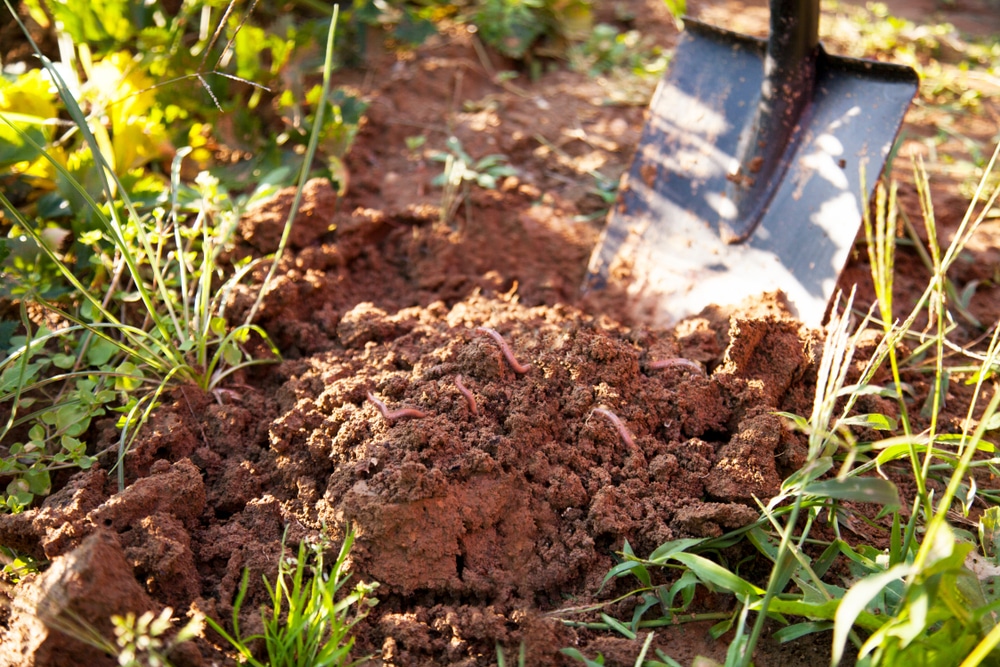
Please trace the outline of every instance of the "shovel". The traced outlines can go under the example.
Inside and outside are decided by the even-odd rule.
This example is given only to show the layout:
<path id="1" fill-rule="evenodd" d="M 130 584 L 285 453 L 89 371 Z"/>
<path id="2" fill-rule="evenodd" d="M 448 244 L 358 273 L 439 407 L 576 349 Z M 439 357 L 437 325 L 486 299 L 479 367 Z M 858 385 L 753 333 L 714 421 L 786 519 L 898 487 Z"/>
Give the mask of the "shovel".
<path id="1" fill-rule="evenodd" d="M 670 325 L 711 305 L 728 306 L 780 289 L 802 322 L 819 327 L 860 225 L 863 207 L 867 205 L 920 80 L 910 67 L 828 55 L 818 41 L 819 0 L 770 0 L 770 38 L 766 42 L 687 19 L 669 70 L 653 97 L 641 141 L 629 171 L 623 177 L 616 202 L 588 268 L 584 291 L 616 287 L 627 293 L 637 316 L 655 324 Z"/>

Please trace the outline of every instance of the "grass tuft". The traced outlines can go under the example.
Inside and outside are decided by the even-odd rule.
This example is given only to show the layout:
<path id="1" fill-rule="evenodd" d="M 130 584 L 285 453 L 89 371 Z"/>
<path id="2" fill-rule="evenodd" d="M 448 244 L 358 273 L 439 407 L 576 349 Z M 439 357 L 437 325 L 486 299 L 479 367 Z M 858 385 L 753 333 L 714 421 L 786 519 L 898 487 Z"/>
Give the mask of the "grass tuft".
<path id="1" fill-rule="evenodd" d="M 271 609 L 260 608 L 264 630 L 262 634 L 243 637 L 240 632 L 239 615 L 247 592 L 249 571 L 245 571 L 239 592 L 233 606 L 232 621 L 233 634 L 229 634 L 216 620 L 206 618 L 208 625 L 232 645 L 242 660 L 254 667 L 341 667 L 360 664 L 369 658 L 350 661 L 350 656 L 355 640 L 351 632 L 354 627 L 379 600 L 370 596 L 379 584 L 358 583 L 350 592 L 342 594 L 349 578 L 346 572 L 348 558 L 355 534 L 350 533 L 346 536 L 333 567 L 327 572 L 324 563 L 324 552 L 329 545 L 325 538 L 316 544 L 300 543 L 296 557 L 289 557 L 283 552 L 279 562 L 277 578 L 273 585 L 265 578 L 264 582 L 271 602 Z M 267 662 L 258 660 L 249 646 L 256 640 L 264 640 Z"/>

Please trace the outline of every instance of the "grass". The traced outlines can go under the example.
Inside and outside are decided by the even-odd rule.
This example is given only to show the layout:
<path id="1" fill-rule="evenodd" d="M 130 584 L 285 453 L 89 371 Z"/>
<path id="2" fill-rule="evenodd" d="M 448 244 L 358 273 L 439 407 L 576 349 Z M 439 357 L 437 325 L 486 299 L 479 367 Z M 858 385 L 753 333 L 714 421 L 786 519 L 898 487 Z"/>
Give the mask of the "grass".
<path id="1" fill-rule="evenodd" d="M 378 585 L 359 583 L 349 593 L 341 594 L 349 578 L 346 572 L 347 560 L 355 537 L 350 532 L 345 538 L 335 562 L 328 572 L 324 565 L 324 553 L 328 546 L 325 539 L 316 544 L 300 543 L 296 557 L 288 557 L 283 553 L 279 561 L 277 577 L 273 585 L 265 577 L 264 581 L 270 600 L 270 610 L 262 607 L 261 614 L 264 630 L 262 634 L 243 637 L 240 631 L 239 616 L 247 590 L 249 572 L 245 571 L 239 592 L 233 606 L 232 619 L 233 634 L 229 634 L 220 624 L 210 618 L 206 619 L 208 625 L 232 645 L 245 663 L 255 667 L 342 667 L 364 663 L 368 657 L 350 661 L 350 653 L 354 645 L 353 628 L 379 600 L 370 596 Z M 257 640 L 264 641 L 267 662 L 257 660 L 249 645 Z"/>

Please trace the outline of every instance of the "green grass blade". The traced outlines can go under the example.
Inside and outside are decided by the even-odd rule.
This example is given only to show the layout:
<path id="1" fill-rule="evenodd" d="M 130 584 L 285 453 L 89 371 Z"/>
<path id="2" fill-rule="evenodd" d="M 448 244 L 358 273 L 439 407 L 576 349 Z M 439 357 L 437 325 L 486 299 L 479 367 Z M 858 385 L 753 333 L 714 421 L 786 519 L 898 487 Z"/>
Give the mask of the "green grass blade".
<path id="1" fill-rule="evenodd" d="M 245 323 L 252 323 L 261 305 L 268 286 L 274 277 L 287 244 L 301 201 L 305 185 L 308 180 L 311 167 L 317 151 L 332 80 L 333 62 L 336 28 L 339 15 L 339 5 L 334 5 L 331 21 L 327 37 L 320 100 L 314 116 L 314 123 L 305 154 L 297 188 L 277 250 L 254 303 L 247 315 Z"/>
<path id="2" fill-rule="evenodd" d="M 690 569 L 704 582 L 733 593 L 742 598 L 755 598 L 765 593 L 764 589 L 759 588 L 712 561 L 699 555 L 687 553 L 676 553 L 670 557 L 682 563 Z"/>
<path id="3" fill-rule="evenodd" d="M 840 602 L 835 615 L 835 622 L 832 644 L 831 663 L 832 667 L 838 665 L 843 656 L 848 634 L 867 606 L 890 582 L 900 580 L 908 576 L 913 571 L 910 565 L 901 564 L 892 567 L 885 571 L 868 576 L 851 587 Z"/>
<path id="4" fill-rule="evenodd" d="M 844 480 L 832 479 L 813 483 L 803 488 L 803 493 L 826 498 L 879 504 L 891 510 L 900 507 L 900 500 L 897 488 L 893 483 L 885 479 L 870 477 L 850 477 Z"/>

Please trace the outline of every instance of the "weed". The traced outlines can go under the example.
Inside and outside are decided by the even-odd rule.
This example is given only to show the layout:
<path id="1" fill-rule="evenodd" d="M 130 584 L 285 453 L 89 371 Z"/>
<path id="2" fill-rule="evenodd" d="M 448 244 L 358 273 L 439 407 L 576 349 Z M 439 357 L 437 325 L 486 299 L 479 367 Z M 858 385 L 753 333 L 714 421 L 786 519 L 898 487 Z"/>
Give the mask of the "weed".
<path id="1" fill-rule="evenodd" d="M 634 667 L 679 667 L 678 663 L 658 649 L 654 650 L 659 660 L 647 660 L 647 655 L 655 638 L 655 632 L 650 632 L 643 643 L 634 663 Z M 589 659 L 577 649 L 571 648 L 563 648 L 561 653 L 573 659 L 583 663 L 588 667 L 601 667 L 605 664 L 603 655 L 599 654 L 596 659 Z M 613 627 L 629 639 L 636 639 L 637 635 L 607 615 L 606 618 Z"/>
<path id="2" fill-rule="evenodd" d="M 107 54 L 98 62 L 87 43 L 72 41 L 92 34 L 90 8 L 81 8 L 81 22 L 68 24 L 62 63 L 54 63 L 35 49 L 43 68 L 0 83 L 0 131 L 7 142 L 0 152 L 0 168 L 10 168 L 13 178 L 53 183 L 37 202 L 16 203 L 0 190 L 0 210 L 9 228 L 9 241 L 2 244 L 0 297 L 20 305 L 20 320 L 0 322 L 0 402 L 11 405 L 0 431 L 6 450 L 0 470 L 10 480 L 1 499 L 7 511 L 19 511 L 51 490 L 51 470 L 64 467 L 90 468 L 102 454 L 83 440 L 94 419 L 118 412 L 117 470 L 120 489 L 124 487 L 122 459 L 164 391 L 190 383 L 221 398 L 224 384 L 247 368 L 281 358 L 265 332 L 253 322 L 261 297 L 241 323 L 230 323 L 226 310 L 231 291 L 264 259 L 229 267 L 220 262 L 244 207 L 272 193 L 293 170 L 283 167 L 264 177 L 254 192 L 234 198 L 218 178 L 202 170 L 190 185 L 181 179 L 183 161 L 205 151 L 196 145 L 176 150 L 166 182 L 143 169 L 157 159 L 172 107 L 154 106 L 154 87 L 146 72 L 170 73 L 174 60 L 131 58 L 112 48 L 148 33 L 107 33 L 94 51 Z M 301 114 L 308 139 L 295 205 L 318 151 L 327 154 L 332 175 L 354 136 L 364 104 L 340 91 L 330 94 L 335 15 L 329 23 L 323 82 L 306 96 L 315 114 Z M 244 53 L 240 29 L 252 30 L 243 16 L 230 33 L 222 56 Z M 63 137 L 56 137 L 48 119 L 60 108 L 71 120 Z M 201 37 L 204 62 L 230 16 L 227 10 L 215 35 Z M 294 209 L 264 285 L 271 280 L 295 215 Z M 35 12 L 67 10 L 35 3 Z M 125 12 L 130 3 L 120 2 L 107 11 Z M 244 63 L 237 74 L 261 74 Z"/>
<path id="3" fill-rule="evenodd" d="M 612 73 L 617 70 L 623 70 L 633 75 L 651 78 L 659 78 L 666 69 L 667 57 L 661 50 L 642 37 L 641 33 L 635 30 L 622 33 L 609 24 L 598 24 L 592 30 L 585 41 L 570 46 L 567 53 L 571 68 L 595 76 Z"/>
<path id="4" fill-rule="evenodd" d="M 172 627 L 172 608 L 166 607 L 157 617 L 149 610 L 137 618 L 131 611 L 124 616 L 112 616 L 112 622 L 116 639 L 117 649 L 111 653 L 117 653 L 119 665 L 123 667 L 171 667 L 166 655 L 172 648 L 201 635 L 204 627 L 204 618 L 200 616 L 193 617 L 168 643 L 164 643 L 163 637 Z"/>
<path id="5" fill-rule="evenodd" d="M 6 547 L 0 546 L 0 563 L 4 564 L 0 571 L 4 578 L 15 584 L 19 583 L 24 575 L 38 573 L 40 570 L 40 563 L 29 556 L 17 553 L 13 550 Z"/>
<path id="6" fill-rule="evenodd" d="M 459 206 L 468 200 L 470 183 L 474 183 L 480 187 L 489 190 L 497 188 L 499 179 L 517 175 L 517 170 L 508 164 L 506 156 L 499 154 L 492 154 L 475 161 L 468 154 L 457 137 L 451 136 L 446 141 L 446 151 L 433 151 L 429 156 L 431 160 L 444 163 L 444 171 L 433 180 L 432 184 L 443 188 L 440 220 L 441 224 L 449 224 L 453 220 Z"/>
<path id="7" fill-rule="evenodd" d="M 68 635 L 111 656 L 115 656 L 120 667 L 172 667 L 167 655 L 176 647 L 202 635 L 206 618 L 200 614 L 194 614 L 186 624 L 174 633 L 173 608 L 165 607 L 158 615 L 151 611 L 147 611 L 137 617 L 134 612 L 127 612 L 124 616 L 115 615 L 110 618 L 114 637 L 113 641 L 106 637 L 88 620 L 66 610 L 54 617 L 43 612 L 42 617 L 47 625 Z"/>
<path id="8" fill-rule="evenodd" d="M 254 667 L 318 667 L 355 665 L 364 662 L 367 658 L 349 661 L 355 638 L 350 634 L 353 628 L 379 600 L 371 597 L 378 584 L 359 583 L 349 592 L 342 594 L 349 577 L 346 573 L 347 560 L 355 535 L 349 532 L 329 573 L 324 567 L 324 553 L 329 544 L 325 538 L 314 544 L 300 543 L 296 557 L 285 556 L 284 545 L 274 585 L 264 579 L 271 603 L 271 610 L 261 607 L 264 634 L 242 637 L 239 627 L 239 614 L 247 591 L 249 571 L 245 571 L 239 592 L 233 605 L 232 636 L 210 617 L 206 622 L 235 648 L 242 659 Z M 268 662 L 257 661 L 248 645 L 258 639 L 264 640 Z"/>

